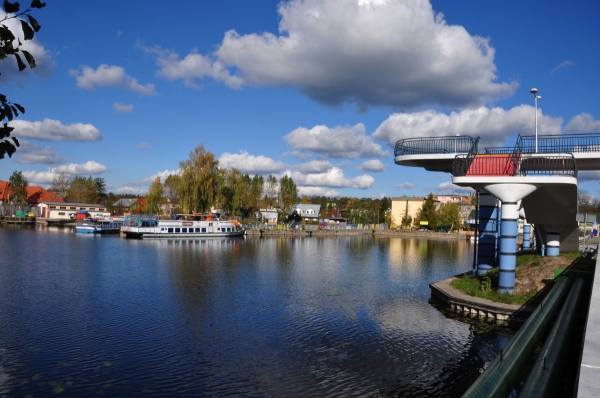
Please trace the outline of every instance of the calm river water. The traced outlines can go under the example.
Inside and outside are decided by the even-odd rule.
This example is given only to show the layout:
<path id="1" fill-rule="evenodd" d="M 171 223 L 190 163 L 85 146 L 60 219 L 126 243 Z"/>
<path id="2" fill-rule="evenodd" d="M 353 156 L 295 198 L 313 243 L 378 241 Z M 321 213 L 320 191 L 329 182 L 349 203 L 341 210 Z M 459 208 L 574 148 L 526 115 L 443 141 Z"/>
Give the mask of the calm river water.
<path id="1" fill-rule="evenodd" d="M 478 328 L 446 317 L 429 303 L 429 283 L 471 268 L 472 247 L 462 241 L 452 241 L 361 236 L 180 241 L 141 241 L 77 235 L 66 229 L 4 227 L 0 229 L 0 396 L 47 396 L 55 393 L 66 397 L 113 396 L 369 397 L 390 396 L 460 396 L 513 335 L 510 330 Z"/>

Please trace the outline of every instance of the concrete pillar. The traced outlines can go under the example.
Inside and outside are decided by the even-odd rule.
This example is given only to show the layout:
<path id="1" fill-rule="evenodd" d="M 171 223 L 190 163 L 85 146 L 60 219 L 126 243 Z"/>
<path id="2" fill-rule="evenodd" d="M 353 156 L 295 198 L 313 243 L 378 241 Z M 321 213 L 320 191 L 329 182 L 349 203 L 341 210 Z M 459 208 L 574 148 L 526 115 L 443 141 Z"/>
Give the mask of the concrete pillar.
<path id="1" fill-rule="evenodd" d="M 483 190 L 480 192 L 479 219 L 478 229 L 479 233 L 477 245 L 478 245 L 477 262 L 477 273 L 481 275 L 491 271 L 496 264 L 497 224 L 497 199 L 487 191 Z"/>
<path id="2" fill-rule="evenodd" d="M 559 225 L 544 225 L 546 232 L 546 256 L 558 256 L 560 253 L 560 237 L 563 226 Z"/>
<path id="3" fill-rule="evenodd" d="M 531 240 L 531 226 L 525 222 L 523 226 L 523 242 L 522 249 L 525 250 L 529 250 L 531 247 L 530 238 Z"/>
<path id="4" fill-rule="evenodd" d="M 518 215 L 517 202 L 512 202 L 502 201 L 502 213 L 501 228 L 502 234 L 500 238 L 499 279 L 499 284 L 498 288 L 501 293 L 505 292 L 512 293 L 515 285 L 515 275 L 518 233 Z"/>

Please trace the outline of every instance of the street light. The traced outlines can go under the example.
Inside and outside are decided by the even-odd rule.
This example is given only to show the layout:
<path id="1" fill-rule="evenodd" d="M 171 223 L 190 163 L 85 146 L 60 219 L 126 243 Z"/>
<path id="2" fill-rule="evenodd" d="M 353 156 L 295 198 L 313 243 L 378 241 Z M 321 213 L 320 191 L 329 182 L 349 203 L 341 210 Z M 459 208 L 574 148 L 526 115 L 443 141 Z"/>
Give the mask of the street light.
<path id="1" fill-rule="evenodd" d="M 537 100 L 542 98 L 543 97 L 537 95 L 538 91 L 535 87 L 530 90 L 530 93 L 534 95 L 535 111 L 535 151 L 537 154 L 538 150 L 538 137 L 537 118 Z"/>

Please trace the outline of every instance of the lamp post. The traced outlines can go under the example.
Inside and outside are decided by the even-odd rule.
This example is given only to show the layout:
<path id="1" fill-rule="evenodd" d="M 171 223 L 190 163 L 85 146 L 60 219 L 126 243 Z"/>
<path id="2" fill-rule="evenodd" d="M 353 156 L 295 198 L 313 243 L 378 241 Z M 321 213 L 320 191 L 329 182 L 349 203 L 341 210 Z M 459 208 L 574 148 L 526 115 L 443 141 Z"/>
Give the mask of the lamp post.
<path id="1" fill-rule="evenodd" d="M 537 154 L 538 150 L 538 135 L 537 116 L 537 100 L 542 98 L 543 97 L 537 95 L 538 91 L 535 87 L 530 90 L 530 93 L 534 95 L 535 113 L 535 151 Z"/>

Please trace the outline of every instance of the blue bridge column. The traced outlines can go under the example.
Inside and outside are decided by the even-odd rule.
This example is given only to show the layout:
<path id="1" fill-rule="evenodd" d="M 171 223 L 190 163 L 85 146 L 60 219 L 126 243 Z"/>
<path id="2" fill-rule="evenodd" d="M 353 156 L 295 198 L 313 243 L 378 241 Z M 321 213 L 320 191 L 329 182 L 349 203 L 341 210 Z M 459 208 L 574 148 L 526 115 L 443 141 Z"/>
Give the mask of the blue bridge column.
<path id="1" fill-rule="evenodd" d="M 530 244 L 531 236 L 531 226 L 525 222 L 523 226 L 523 242 L 522 249 L 525 250 L 529 250 L 531 247 L 531 242 Z"/>
<path id="2" fill-rule="evenodd" d="M 560 253 L 560 233 L 563 227 L 559 225 L 544 225 L 546 232 L 546 256 L 558 256 Z"/>
<path id="3" fill-rule="evenodd" d="M 498 288 L 501 293 L 512 293 L 515 285 L 515 275 L 518 233 L 518 213 L 517 202 L 508 202 L 502 201 L 502 214 L 500 244 L 499 275 L 499 284 Z"/>
<path id="4" fill-rule="evenodd" d="M 480 197 L 479 222 L 478 227 L 479 235 L 477 245 L 478 245 L 477 262 L 477 273 L 481 275 L 491 271 L 496 264 L 497 225 L 497 199 L 487 191 L 482 190 Z"/>

